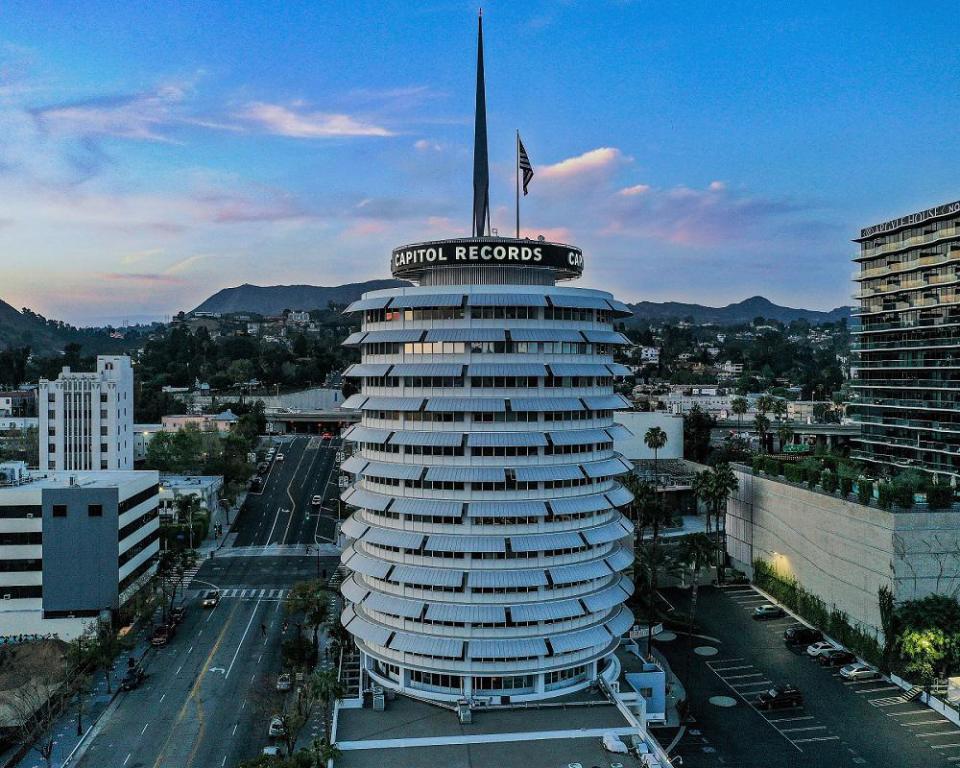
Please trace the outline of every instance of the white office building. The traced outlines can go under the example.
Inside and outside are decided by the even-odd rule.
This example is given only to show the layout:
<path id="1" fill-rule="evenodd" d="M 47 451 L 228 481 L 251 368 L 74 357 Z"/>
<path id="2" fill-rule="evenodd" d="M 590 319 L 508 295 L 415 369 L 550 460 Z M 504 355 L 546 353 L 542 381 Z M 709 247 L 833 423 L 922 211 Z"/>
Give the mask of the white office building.
<path id="1" fill-rule="evenodd" d="M 38 397 L 40 469 L 59 471 L 132 470 L 134 465 L 133 402 L 133 373 L 130 358 L 126 356 L 97 356 L 97 372 L 73 372 L 66 366 L 56 380 L 40 379 Z"/>
<path id="2" fill-rule="evenodd" d="M 618 509 L 632 498 L 616 479 L 632 468 L 614 449 L 614 440 L 627 431 L 612 420 L 614 411 L 630 405 L 612 390 L 614 377 L 630 373 L 611 356 L 627 340 L 612 328 L 612 320 L 631 312 L 606 292 L 557 286 L 555 282 L 580 275 L 583 255 L 573 247 L 548 243 L 485 237 L 420 244 L 393 253 L 393 275 L 417 281 L 420 286 L 370 292 L 347 309 L 362 316 L 362 330 L 346 340 L 361 349 L 363 361 L 346 372 L 362 389 L 343 406 L 361 410 L 363 420 L 344 435 L 357 449 L 342 467 L 356 478 L 342 498 L 355 510 L 341 529 L 350 542 L 341 560 L 351 572 L 342 589 L 349 603 L 341 619 L 361 649 L 363 670 L 373 684 L 437 700 L 534 700 L 565 694 L 619 670 L 614 651 L 634 620 L 623 604 L 633 587 L 623 572 L 632 563 L 632 526 Z"/>
<path id="3" fill-rule="evenodd" d="M 80 635 L 88 623 L 119 610 L 154 575 L 159 548 L 158 473 L 154 471 L 48 472 L 27 470 L 23 462 L 0 463 L 0 636 L 55 634 L 66 640 Z"/>

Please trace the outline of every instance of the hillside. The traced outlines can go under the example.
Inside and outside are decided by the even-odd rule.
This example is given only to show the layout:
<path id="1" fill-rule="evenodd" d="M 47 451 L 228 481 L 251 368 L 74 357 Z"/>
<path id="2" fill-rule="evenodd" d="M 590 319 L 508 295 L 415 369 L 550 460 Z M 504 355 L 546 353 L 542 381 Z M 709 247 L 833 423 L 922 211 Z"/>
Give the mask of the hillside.
<path id="1" fill-rule="evenodd" d="M 82 346 L 84 354 L 108 354 L 118 352 L 128 347 L 133 343 L 110 338 L 108 332 L 102 329 L 76 328 L 55 320 L 49 320 L 29 311 L 22 313 L 0 299 L 0 351 L 9 347 L 29 347 L 33 353 L 44 355 L 61 352 L 67 343 L 76 343 Z"/>
<path id="2" fill-rule="evenodd" d="M 276 315 L 285 309 L 298 310 L 325 309 L 330 302 L 345 304 L 359 299 L 362 293 L 374 290 L 407 286 L 407 282 L 389 279 L 382 279 L 336 286 L 288 285 L 268 286 L 259 286 L 248 284 L 223 289 L 214 294 L 192 311 L 228 313 L 249 312 L 264 315 Z"/>
<path id="3" fill-rule="evenodd" d="M 842 319 L 850 319 L 851 307 L 840 307 L 827 311 L 810 310 L 780 306 L 763 297 L 755 296 L 744 300 L 721 307 L 711 307 L 697 304 L 676 302 L 640 302 L 630 305 L 635 314 L 634 320 L 676 320 L 690 318 L 696 323 L 714 323 L 720 325 L 733 325 L 751 322 L 757 317 L 788 323 L 802 318 L 813 324 L 836 322 Z"/>

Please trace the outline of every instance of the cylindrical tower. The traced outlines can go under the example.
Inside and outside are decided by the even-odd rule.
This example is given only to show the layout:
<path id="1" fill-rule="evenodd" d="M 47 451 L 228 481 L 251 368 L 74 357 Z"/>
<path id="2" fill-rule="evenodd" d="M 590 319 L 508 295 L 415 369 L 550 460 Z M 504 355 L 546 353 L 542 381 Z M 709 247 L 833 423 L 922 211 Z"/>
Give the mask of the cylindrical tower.
<path id="1" fill-rule="evenodd" d="M 633 587 L 623 572 L 632 562 L 632 526 L 618 510 L 632 498 L 616 479 L 632 467 L 614 451 L 613 411 L 628 405 L 612 388 L 613 378 L 629 372 L 611 358 L 613 349 L 627 340 L 612 329 L 612 320 L 631 311 L 606 292 L 557 286 L 556 282 L 580 275 L 584 260 L 579 248 L 537 241 L 484 237 L 409 245 L 392 252 L 392 274 L 415 281 L 418 286 L 370 292 L 346 310 L 362 314 L 362 329 L 344 343 L 361 347 L 362 361 L 345 372 L 362 390 L 343 405 L 362 411 L 362 421 L 344 435 L 356 448 L 342 468 L 356 477 L 342 498 L 354 511 L 341 530 L 350 541 L 341 559 L 351 573 L 342 586 L 348 604 L 341 619 L 360 647 L 365 674 L 385 687 L 432 699 L 534 700 L 560 695 L 588 685 L 599 674 L 616 674 L 613 652 L 634 618 L 623 604 Z"/>

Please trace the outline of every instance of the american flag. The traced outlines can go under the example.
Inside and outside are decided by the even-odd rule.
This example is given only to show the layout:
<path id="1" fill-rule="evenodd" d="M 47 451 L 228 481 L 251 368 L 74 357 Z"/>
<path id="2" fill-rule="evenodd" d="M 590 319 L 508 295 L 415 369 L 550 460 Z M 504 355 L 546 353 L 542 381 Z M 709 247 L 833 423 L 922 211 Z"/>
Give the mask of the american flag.
<path id="1" fill-rule="evenodd" d="M 528 185 L 534 176 L 534 172 L 530 161 L 524 146 L 518 134 L 518 147 L 519 167 L 522 171 L 523 175 L 523 193 L 525 197 L 528 193 Z"/>

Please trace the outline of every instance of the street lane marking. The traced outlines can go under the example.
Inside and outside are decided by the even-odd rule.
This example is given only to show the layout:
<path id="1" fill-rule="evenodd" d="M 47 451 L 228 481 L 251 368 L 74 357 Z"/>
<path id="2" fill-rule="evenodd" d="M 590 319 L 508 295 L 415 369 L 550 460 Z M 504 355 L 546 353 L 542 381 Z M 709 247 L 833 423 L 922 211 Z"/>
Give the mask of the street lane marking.
<path id="1" fill-rule="evenodd" d="M 146 723 L 141 731 L 141 735 L 143 735 L 147 729 L 149 724 L 149 723 L 150 722 Z"/>
<path id="2" fill-rule="evenodd" d="M 238 655 L 243 642 L 249 631 L 260 605 L 260 601 L 258 601 L 254 608 L 243 634 L 241 637 L 236 650 L 224 676 L 225 681 L 228 678 Z"/>
<path id="3" fill-rule="evenodd" d="M 123 762 L 123 766 L 124 764 L 125 766 L 130 759 L 132 755 L 132 753 L 128 753 L 128 754 Z"/>
<path id="4" fill-rule="evenodd" d="M 160 698 L 159 703 L 162 703 L 165 697 L 166 693 L 164 693 Z"/>

